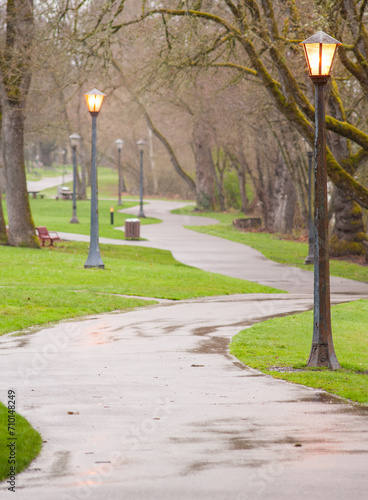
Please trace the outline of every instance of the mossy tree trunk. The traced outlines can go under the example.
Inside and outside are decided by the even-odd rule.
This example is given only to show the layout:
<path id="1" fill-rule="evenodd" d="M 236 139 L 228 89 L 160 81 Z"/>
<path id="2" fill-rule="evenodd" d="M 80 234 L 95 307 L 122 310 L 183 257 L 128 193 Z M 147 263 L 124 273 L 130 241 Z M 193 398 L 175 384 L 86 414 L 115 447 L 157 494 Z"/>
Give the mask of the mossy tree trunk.
<path id="1" fill-rule="evenodd" d="M 213 161 L 211 152 L 210 139 L 207 125 L 202 119 L 197 119 L 194 125 L 193 136 L 195 161 L 196 167 L 196 209 L 203 211 L 211 211 L 214 209 L 215 191 L 215 181 Z"/>
<path id="2" fill-rule="evenodd" d="M 362 255 L 365 253 L 364 248 L 363 241 L 367 240 L 366 229 L 363 220 L 363 215 L 361 207 L 344 191 L 334 186 L 331 208 L 335 215 L 335 223 L 330 240 L 330 256 Z M 351 175 L 355 174 L 356 168 L 347 161 L 350 155 L 351 144 L 349 140 L 330 131 L 329 140 L 331 150 L 340 164 L 344 165 L 345 170 Z M 331 116 L 341 121 L 346 119 L 345 114 L 338 91 L 337 86 L 333 83 L 328 101 L 329 108 Z"/>
<path id="3" fill-rule="evenodd" d="M 363 241 L 367 240 L 366 230 L 362 218 L 362 209 L 356 202 L 347 196 L 344 192 L 337 188 L 334 188 L 333 203 L 333 208 L 335 215 L 335 223 L 330 243 L 330 256 L 363 255 L 364 251 Z"/>
<path id="4" fill-rule="evenodd" d="M 278 154 L 275 171 L 275 185 L 273 194 L 272 209 L 270 218 L 271 220 L 270 228 L 273 232 L 285 234 L 292 233 L 294 217 L 296 206 L 296 194 L 294 184 L 287 167 L 287 166 L 280 151 Z"/>
<path id="5" fill-rule="evenodd" d="M 1 78 L 0 83 L 2 110 L 2 142 L 6 181 L 6 198 L 8 213 L 8 222 L 9 228 L 8 243 L 14 246 L 39 247 L 32 218 L 28 196 L 25 170 L 24 147 L 24 133 L 25 105 L 31 78 L 32 43 L 33 37 L 33 2 L 29 0 L 8 0 L 6 18 L 6 36 L 5 45 L 0 57 Z"/>
<path id="6" fill-rule="evenodd" d="M 226 149 L 226 155 L 230 160 L 232 166 L 236 172 L 238 179 L 241 202 L 240 212 L 246 214 L 248 210 L 249 202 L 246 189 L 246 178 L 247 162 L 245 156 L 244 151 L 240 150 L 235 155 L 234 151 L 230 151 L 230 149 Z M 248 168 L 249 171 L 249 165 Z"/>

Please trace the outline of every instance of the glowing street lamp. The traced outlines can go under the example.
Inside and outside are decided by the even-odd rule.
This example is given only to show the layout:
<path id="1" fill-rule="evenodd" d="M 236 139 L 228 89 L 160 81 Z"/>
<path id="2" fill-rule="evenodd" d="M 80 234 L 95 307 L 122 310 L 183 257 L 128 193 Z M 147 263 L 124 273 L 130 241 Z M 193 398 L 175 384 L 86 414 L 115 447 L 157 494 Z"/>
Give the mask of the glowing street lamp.
<path id="1" fill-rule="evenodd" d="M 337 47 L 342 44 L 340 42 L 328 35 L 322 31 L 317 32 L 317 33 L 301 43 L 303 45 L 308 66 L 310 75 L 313 81 L 316 78 L 325 78 L 330 76 L 332 65 L 336 52 Z"/>
<path id="2" fill-rule="evenodd" d="M 117 139 L 115 142 L 118 152 L 118 182 L 119 186 L 118 187 L 118 205 L 122 205 L 122 199 L 121 201 L 122 191 L 122 181 L 121 160 L 121 153 L 124 142 L 122 139 Z"/>
<path id="3" fill-rule="evenodd" d="M 76 180 L 77 170 L 76 153 L 77 147 L 81 138 L 77 133 L 70 135 L 70 137 L 69 137 L 72 149 L 73 165 L 73 208 L 72 217 L 70 221 L 70 223 L 79 223 L 76 212 Z"/>
<path id="4" fill-rule="evenodd" d="M 100 254 L 99 245 L 98 209 L 97 180 L 97 172 L 96 159 L 97 153 L 96 149 L 97 131 L 97 117 L 101 107 L 105 94 L 104 94 L 96 89 L 94 89 L 85 94 L 88 110 L 92 117 L 92 154 L 91 177 L 91 214 L 90 241 L 89 254 L 84 266 L 86 268 L 91 268 L 95 267 L 103 269 L 105 267 Z"/>
<path id="5" fill-rule="evenodd" d="M 85 94 L 88 110 L 91 114 L 94 113 L 99 113 L 105 94 L 104 94 L 95 88 L 89 92 Z"/>
<path id="6" fill-rule="evenodd" d="M 337 47 L 342 44 L 325 33 L 321 31 L 301 43 L 303 46 L 311 79 L 315 87 L 315 194 L 314 227 L 314 321 L 312 346 L 307 365 L 309 367 L 325 366 L 331 369 L 341 369 L 334 350 L 331 327 L 330 300 L 330 283 L 328 241 L 327 177 L 326 160 L 326 135 L 325 112 L 325 86 L 330 76 L 331 69 Z"/>

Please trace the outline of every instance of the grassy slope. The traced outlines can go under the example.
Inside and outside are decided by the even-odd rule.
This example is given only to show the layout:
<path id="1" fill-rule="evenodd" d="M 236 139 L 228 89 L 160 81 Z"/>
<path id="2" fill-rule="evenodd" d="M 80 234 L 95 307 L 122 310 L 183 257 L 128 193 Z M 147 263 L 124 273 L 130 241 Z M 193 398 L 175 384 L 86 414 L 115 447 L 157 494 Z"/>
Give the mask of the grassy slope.
<path id="1" fill-rule="evenodd" d="M 15 427 L 16 433 L 16 473 L 17 473 L 26 468 L 35 457 L 37 456 L 41 449 L 42 441 L 40 434 L 32 428 L 25 418 L 16 413 Z M 0 480 L 7 479 L 7 475 L 10 471 L 8 462 L 9 456 L 9 449 L 7 445 L 9 442 L 7 438 L 9 437 L 7 425 L 8 423 L 8 409 L 0 402 Z"/>
<path id="2" fill-rule="evenodd" d="M 332 326 L 336 353 L 343 370 L 333 371 L 322 369 L 306 369 L 306 362 L 308 358 L 311 346 L 313 325 L 313 315 L 312 311 L 281 318 L 277 318 L 257 324 L 237 334 L 232 340 L 230 350 L 237 358 L 248 366 L 258 369 L 275 377 L 316 388 L 320 388 L 348 399 L 362 403 L 368 404 L 368 340 L 367 329 L 368 301 L 359 301 L 351 303 L 332 306 Z M 276 367 L 292 367 L 302 371 L 277 372 L 269 368 Z"/>
<path id="3" fill-rule="evenodd" d="M 36 226 L 46 226 L 49 230 L 86 235 L 90 235 L 90 200 L 77 201 L 77 216 L 80 224 L 70 224 L 69 222 L 72 215 L 72 200 L 39 199 L 35 200 L 31 200 L 31 208 L 34 220 Z M 122 208 L 113 202 L 104 200 L 99 200 L 99 236 L 108 238 L 119 239 L 124 239 L 124 232 L 114 229 L 114 227 L 123 227 L 125 219 L 134 217 L 132 215 L 122 214 L 117 211 Z M 141 219 L 141 224 L 149 224 L 162 222 L 158 219 L 148 217 Z M 112 226 L 110 222 L 110 207 L 114 206 L 114 225 Z M 135 202 L 124 202 L 124 209 L 138 204 Z"/>
<path id="4" fill-rule="evenodd" d="M 84 263 L 88 254 L 88 243 L 58 243 L 56 248 L 47 248 L 38 250 L 4 247 L 0 247 L 0 264 L 2 268 L 2 287 L 0 287 L 0 334 L 51 321 L 115 310 L 124 310 L 137 306 L 146 305 L 145 301 L 118 296 L 119 294 L 158 298 L 176 299 L 243 293 L 273 292 L 277 290 L 240 280 L 206 272 L 178 263 L 168 251 L 127 246 L 101 245 L 101 253 L 106 267 L 104 271 L 95 269 L 85 270 Z"/>

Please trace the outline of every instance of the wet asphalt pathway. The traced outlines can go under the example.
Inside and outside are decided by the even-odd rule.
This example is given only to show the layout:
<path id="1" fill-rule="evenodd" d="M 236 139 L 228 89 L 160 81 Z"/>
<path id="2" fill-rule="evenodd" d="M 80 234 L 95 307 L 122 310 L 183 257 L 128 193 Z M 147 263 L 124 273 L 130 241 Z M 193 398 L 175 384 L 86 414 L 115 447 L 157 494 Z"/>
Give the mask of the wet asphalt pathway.
<path id="1" fill-rule="evenodd" d="M 209 235 L 195 232 L 185 228 L 184 226 L 199 226 L 217 223 L 214 219 L 193 216 L 170 214 L 171 210 L 185 206 L 183 202 L 152 200 L 144 208 L 146 216 L 155 217 L 162 220 L 162 224 L 141 225 L 141 237 L 148 241 L 124 241 L 123 228 L 117 231 L 117 239 L 100 238 L 100 243 L 110 243 L 120 245 L 136 245 L 170 250 L 178 261 L 201 269 L 255 282 L 292 293 L 303 294 L 313 294 L 313 272 L 303 270 L 276 263 L 266 259 L 261 253 L 245 245 Z M 363 295 L 368 295 L 368 284 L 341 278 L 331 277 L 331 291 L 336 294 Z M 89 237 L 67 233 L 59 233 L 62 238 L 74 240 L 89 241 Z M 138 214 L 139 207 L 136 206 L 122 211 L 134 215 Z"/>
<path id="2" fill-rule="evenodd" d="M 298 284 L 299 293 L 277 295 L 257 294 L 165 303 L 126 313 L 102 315 L 64 323 L 23 336 L 5 335 L 0 341 L 3 387 L 17 390 L 18 410 L 41 432 L 45 441 L 42 452 L 28 470 L 18 476 L 15 498 L 28 499 L 168 499 L 173 500 L 213 499 L 217 500 L 280 499 L 365 499 L 367 490 L 368 416 L 366 409 L 344 403 L 319 391 L 276 380 L 245 367 L 228 353 L 228 342 L 238 331 L 266 318 L 311 308 L 313 299 L 306 281 L 285 266 L 267 267 L 269 260 L 253 260 L 252 269 L 258 265 L 260 280 L 286 290 Z M 197 250 L 201 268 L 215 267 L 214 250 L 224 240 L 201 240 L 200 247 L 189 249 L 190 231 L 181 234 L 186 247 L 173 250 L 175 257 L 189 264 L 191 251 Z M 154 231 L 161 231 L 164 224 L 142 227 L 142 236 L 152 240 L 139 244 L 173 249 L 176 237 L 173 230 L 177 223 L 173 220 L 165 242 L 163 233 L 153 238 Z M 345 288 L 354 285 L 343 280 L 334 290 L 333 301 L 351 300 Z M 350 288 L 348 293 L 367 293 L 359 284 L 356 290 Z M 239 249 L 227 247 L 233 261 Z M 10 494 L 2 484 L 0 499 Z M 232 268 L 241 273 L 242 261 Z M 207 247 L 214 253 L 206 259 Z"/>

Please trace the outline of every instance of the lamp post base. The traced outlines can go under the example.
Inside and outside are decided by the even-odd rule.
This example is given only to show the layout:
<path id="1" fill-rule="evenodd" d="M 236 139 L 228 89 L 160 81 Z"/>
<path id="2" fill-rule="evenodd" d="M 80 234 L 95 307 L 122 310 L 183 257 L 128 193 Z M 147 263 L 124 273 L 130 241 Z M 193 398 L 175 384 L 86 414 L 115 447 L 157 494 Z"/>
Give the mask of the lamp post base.
<path id="1" fill-rule="evenodd" d="M 105 269 L 105 267 L 103 263 L 101 264 L 96 265 L 92 264 L 91 265 L 87 264 L 87 261 L 84 265 L 85 270 L 86 269 L 93 268 Z"/>
<path id="2" fill-rule="evenodd" d="M 84 268 L 94 268 L 105 269 L 104 263 L 103 262 L 99 253 L 94 253 L 93 255 L 89 255 L 84 265 Z"/>
<path id="3" fill-rule="evenodd" d="M 312 346 L 307 364 L 308 367 L 326 367 L 332 370 L 342 369 L 338 361 L 335 353 L 332 347 L 332 351 L 329 345 L 325 343 L 313 343 Z"/>
<path id="4" fill-rule="evenodd" d="M 77 217 L 75 216 L 73 216 L 70 221 L 70 223 L 79 223 L 79 221 Z"/>
<path id="5" fill-rule="evenodd" d="M 314 256 L 312 255 L 308 255 L 307 258 L 306 258 L 304 263 L 309 265 L 310 264 L 314 264 Z"/>
<path id="6" fill-rule="evenodd" d="M 141 210 L 140 209 L 138 216 L 140 218 L 146 218 L 146 217 L 143 211 Z"/>

